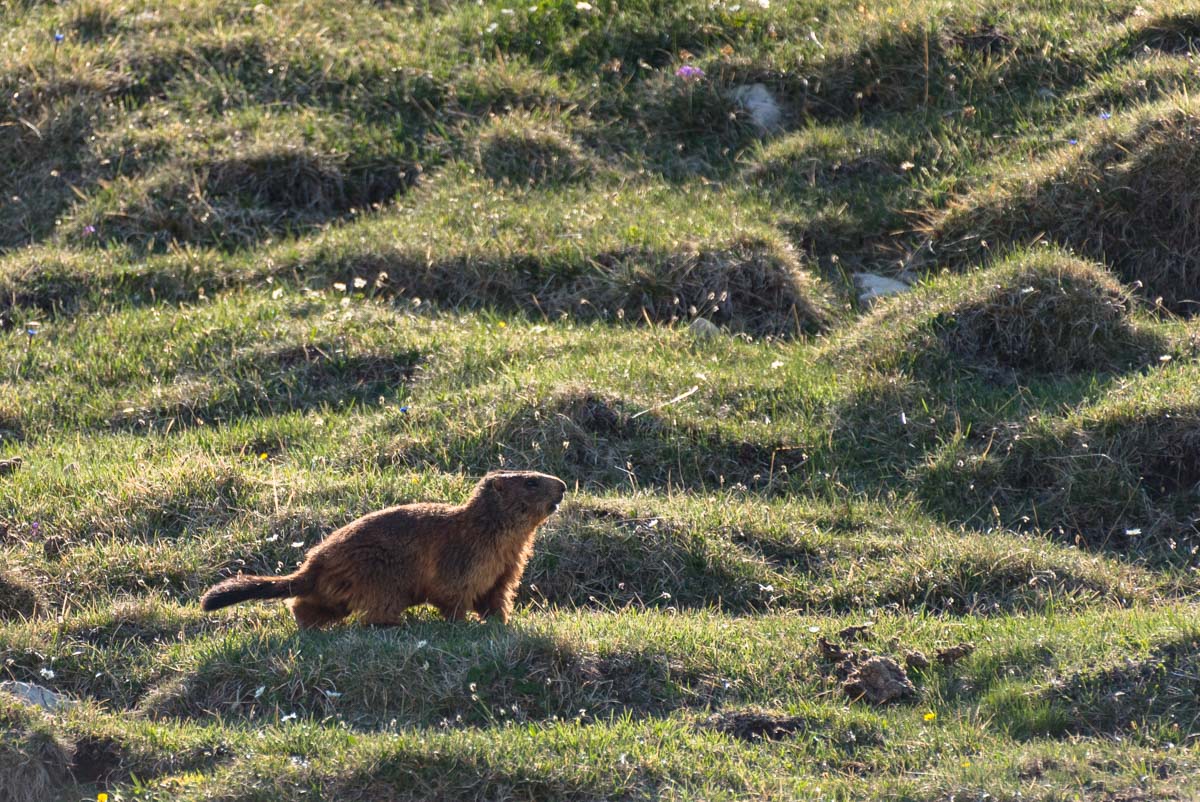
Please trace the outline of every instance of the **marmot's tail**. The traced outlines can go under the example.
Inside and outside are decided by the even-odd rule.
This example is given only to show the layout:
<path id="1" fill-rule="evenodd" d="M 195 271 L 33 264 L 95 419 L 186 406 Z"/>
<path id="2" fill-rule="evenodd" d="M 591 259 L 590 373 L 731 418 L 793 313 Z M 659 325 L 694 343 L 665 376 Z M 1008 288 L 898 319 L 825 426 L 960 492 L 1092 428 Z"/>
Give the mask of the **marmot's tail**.
<path id="1" fill-rule="evenodd" d="M 201 609 L 207 611 L 214 610 L 248 600 L 257 599 L 282 599 L 305 594 L 313 588 L 311 575 L 296 573 L 287 576 L 269 577 L 246 575 L 238 575 L 222 581 L 205 592 L 200 601 Z"/>

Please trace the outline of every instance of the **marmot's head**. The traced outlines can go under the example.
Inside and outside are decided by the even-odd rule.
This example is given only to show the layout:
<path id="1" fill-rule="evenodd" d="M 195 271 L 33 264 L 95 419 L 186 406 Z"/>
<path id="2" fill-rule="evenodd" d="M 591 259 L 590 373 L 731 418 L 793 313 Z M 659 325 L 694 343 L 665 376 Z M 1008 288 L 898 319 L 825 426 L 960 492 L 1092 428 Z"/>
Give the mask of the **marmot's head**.
<path id="1" fill-rule="evenodd" d="M 488 498 L 495 510 L 507 520 L 525 520 L 537 525 L 551 515 L 562 501 L 566 491 L 566 484 L 556 476 L 530 471 L 497 471 L 485 475 L 478 486 L 476 494 Z"/>

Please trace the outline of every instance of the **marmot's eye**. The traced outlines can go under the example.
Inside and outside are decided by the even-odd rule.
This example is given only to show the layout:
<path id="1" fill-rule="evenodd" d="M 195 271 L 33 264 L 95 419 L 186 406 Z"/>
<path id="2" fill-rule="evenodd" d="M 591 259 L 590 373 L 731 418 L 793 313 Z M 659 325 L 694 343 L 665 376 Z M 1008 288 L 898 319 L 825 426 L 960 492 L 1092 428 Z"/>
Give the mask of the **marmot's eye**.
<path id="1" fill-rule="evenodd" d="M 524 484 L 526 488 L 536 488 L 540 482 L 535 478 L 530 478 L 525 480 Z"/>

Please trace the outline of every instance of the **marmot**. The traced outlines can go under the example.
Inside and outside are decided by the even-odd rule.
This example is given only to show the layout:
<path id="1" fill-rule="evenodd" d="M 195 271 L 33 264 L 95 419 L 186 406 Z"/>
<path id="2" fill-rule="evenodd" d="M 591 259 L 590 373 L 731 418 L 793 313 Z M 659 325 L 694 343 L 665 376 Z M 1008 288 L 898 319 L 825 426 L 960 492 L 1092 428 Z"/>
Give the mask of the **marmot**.
<path id="1" fill-rule="evenodd" d="M 308 551 L 299 569 L 290 575 L 274 577 L 236 575 L 210 588 L 201 599 L 201 609 L 213 610 L 250 599 L 286 599 L 300 628 L 323 627 L 358 611 L 367 625 L 395 625 L 408 607 L 429 602 L 448 620 L 459 620 L 473 610 L 483 619 L 494 615 L 507 624 L 518 584 L 532 551 L 535 530 L 555 511 L 565 495 L 566 484 L 556 477 L 536 472 L 503 471 L 486 474 L 463 505 L 420 503 L 393 507 L 368 514 L 335 531 Z"/>

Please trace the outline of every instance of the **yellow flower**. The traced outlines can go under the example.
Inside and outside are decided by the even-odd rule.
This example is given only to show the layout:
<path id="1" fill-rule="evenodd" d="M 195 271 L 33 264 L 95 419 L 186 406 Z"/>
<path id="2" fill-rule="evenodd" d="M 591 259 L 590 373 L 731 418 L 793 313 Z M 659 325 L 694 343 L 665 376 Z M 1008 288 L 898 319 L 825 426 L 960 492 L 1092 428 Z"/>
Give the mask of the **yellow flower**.
<path id="1" fill-rule="evenodd" d="M 499 328 L 503 328 L 507 325 L 505 321 L 500 321 L 496 324 Z"/>
<path id="2" fill-rule="evenodd" d="M 264 460 L 268 459 L 268 454 L 264 452 L 259 455 L 260 460 Z"/>
<path id="3" fill-rule="evenodd" d="M 97 797 L 97 802 L 108 802 L 108 793 L 100 792 Z"/>
<path id="4" fill-rule="evenodd" d="M 923 718 L 927 722 L 931 722 L 936 720 L 937 716 L 936 712 L 932 711 L 925 713 Z"/>
<path id="5" fill-rule="evenodd" d="M 968 768 L 971 766 L 971 762 L 967 759 L 965 759 L 961 762 L 961 766 L 964 768 Z"/>

